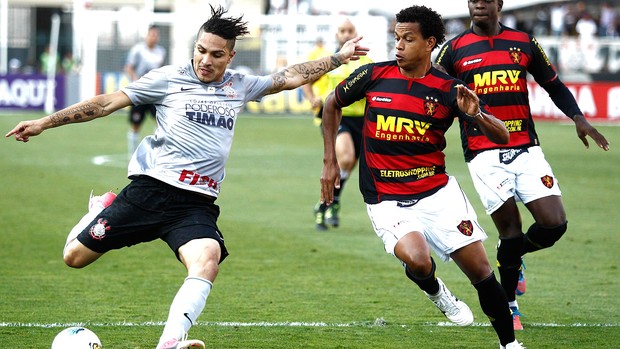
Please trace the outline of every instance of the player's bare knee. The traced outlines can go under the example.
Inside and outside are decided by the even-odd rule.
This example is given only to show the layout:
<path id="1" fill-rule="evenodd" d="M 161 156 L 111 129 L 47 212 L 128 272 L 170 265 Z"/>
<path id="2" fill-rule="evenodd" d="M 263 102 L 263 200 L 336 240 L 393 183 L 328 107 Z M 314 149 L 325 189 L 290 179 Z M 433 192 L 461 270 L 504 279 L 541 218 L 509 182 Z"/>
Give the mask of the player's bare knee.
<path id="1" fill-rule="evenodd" d="M 64 263 L 68 266 L 72 268 L 82 268 L 86 266 L 88 264 L 83 263 L 83 259 L 81 257 L 75 250 L 76 249 L 66 248 L 63 254 L 63 257 Z"/>

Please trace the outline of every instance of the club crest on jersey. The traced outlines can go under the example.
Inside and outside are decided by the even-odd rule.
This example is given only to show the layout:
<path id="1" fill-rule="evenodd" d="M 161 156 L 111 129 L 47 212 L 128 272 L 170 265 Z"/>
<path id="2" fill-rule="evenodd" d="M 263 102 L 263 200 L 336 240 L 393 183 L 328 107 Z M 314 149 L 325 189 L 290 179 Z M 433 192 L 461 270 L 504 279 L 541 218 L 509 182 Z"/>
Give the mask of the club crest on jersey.
<path id="1" fill-rule="evenodd" d="M 434 116 L 434 115 L 437 111 L 439 105 L 438 100 L 437 98 L 426 96 L 426 98 L 424 104 L 424 110 L 426 115 L 430 116 Z"/>
<path id="2" fill-rule="evenodd" d="M 520 48 L 515 47 L 511 47 L 509 50 L 510 59 L 516 64 L 519 64 L 521 61 L 522 57 L 522 53 Z"/>
<path id="3" fill-rule="evenodd" d="M 469 220 L 463 220 L 457 227 L 457 228 L 463 235 L 470 236 L 473 234 L 473 225 L 471 221 Z"/>
<path id="4" fill-rule="evenodd" d="M 554 186 L 554 178 L 548 175 L 544 175 L 546 176 L 541 177 L 541 181 L 544 186 L 550 189 L 551 188 Z"/>
<path id="5" fill-rule="evenodd" d="M 105 236 L 106 231 L 110 231 L 110 226 L 107 225 L 108 221 L 102 218 L 99 218 L 96 225 L 91 226 L 89 232 L 91 236 L 91 237 L 97 240 L 102 240 Z"/>
<path id="6" fill-rule="evenodd" d="M 227 82 L 222 88 L 222 89 L 225 93 L 227 97 L 231 98 L 235 98 L 237 96 L 237 92 L 233 87 L 233 83 L 231 82 Z"/>

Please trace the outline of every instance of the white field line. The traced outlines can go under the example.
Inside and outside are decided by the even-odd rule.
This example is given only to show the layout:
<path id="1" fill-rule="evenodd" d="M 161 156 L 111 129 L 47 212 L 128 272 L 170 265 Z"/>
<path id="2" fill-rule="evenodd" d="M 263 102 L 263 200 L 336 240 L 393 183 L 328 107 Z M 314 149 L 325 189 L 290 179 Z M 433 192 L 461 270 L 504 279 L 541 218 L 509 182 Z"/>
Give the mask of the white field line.
<path id="1" fill-rule="evenodd" d="M 129 163 L 129 159 L 127 154 L 116 154 L 112 155 L 101 155 L 95 156 L 91 159 L 91 163 L 95 165 L 101 166 L 105 166 L 123 168 L 127 167 L 128 163 Z"/>
<path id="2" fill-rule="evenodd" d="M 382 327 L 388 325 L 402 327 L 413 327 L 412 325 L 396 324 L 391 324 L 382 319 L 377 319 L 373 322 L 367 321 L 343 323 L 307 322 L 198 322 L 194 326 L 234 327 L 335 327 Z M 62 328 L 75 326 L 110 327 L 162 327 L 166 322 L 156 321 L 154 322 L 118 322 L 114 323 L 98 322 L 54 323 L 33 323 L 11 322 L 0 322 L 0 328 Z M 620 327 L 619 323 L 576 323 L 568 324 L 546 323 L 528 323 L 526 327 L 559 327 L 572 328 L 583 327 L 587 328 L 600 327 Z M 458 326 L 450 322 L 442 322 L 436 323 L 429 322 L 421 324 L 424 326 L 432 326 L 443 327 Z M 490 323 L 475 323 L 471 326 L 478 327 L 489 327 Z"/>

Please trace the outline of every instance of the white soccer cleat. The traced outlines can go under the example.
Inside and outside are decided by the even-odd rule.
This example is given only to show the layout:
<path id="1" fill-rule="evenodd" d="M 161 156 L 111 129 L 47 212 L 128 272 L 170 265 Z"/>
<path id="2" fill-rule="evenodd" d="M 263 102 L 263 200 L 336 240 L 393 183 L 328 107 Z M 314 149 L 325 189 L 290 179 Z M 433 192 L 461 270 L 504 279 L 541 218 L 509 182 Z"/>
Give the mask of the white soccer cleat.
<path id="1" fill-rule="evenodd" d="M 173 339 L 166 342 L 160 347 L 157 349 L 205 349 L 205 343 L 199 340 L 183 340 Z"/>
<path id="2" fill-rule="evenodd" d="M 112 201 L 116 198 L 116 194 L 112 192 L 108 192 L 103 194 L 99 196 L 94 196 L 91 190 L 89 201 L 89 211 L 95 210 L 95 209 L 100 211 L 107 207 L 111 205 Z"/>
<path id="3" fill-rule="evenodd" d="M 520 343 L 516 340 L 512 342 L 507 344 L 506 346 L 502 346 L 500 343 L 500 349 L 526 349 L 526 347 L 524 347 L 522 343 Z"/>
<path id="4" fill-rule="evenodd" d="M 460 326 L 467 326 L 472 324 L 474 319 L 473 314 L 468 306 L 463 302 L 454 296 L 447 288 L 441 279 L 437 278 L 439 285 L 439 292 L 435 295 L 431 295 L 425 292 L 426 296 L 435 304 L 450 321 Z"/>

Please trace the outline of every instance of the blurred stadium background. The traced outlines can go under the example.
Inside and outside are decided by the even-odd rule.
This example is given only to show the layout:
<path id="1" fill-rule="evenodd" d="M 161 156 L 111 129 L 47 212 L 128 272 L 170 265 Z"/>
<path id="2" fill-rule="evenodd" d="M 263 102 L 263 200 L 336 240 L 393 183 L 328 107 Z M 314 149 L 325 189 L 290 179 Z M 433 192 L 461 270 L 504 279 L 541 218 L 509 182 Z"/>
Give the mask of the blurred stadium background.
<path id="1" fill-rule="evenodd" d="M 142 39 L 150 23 L 161 27 L 161 44 L 168 50 L 167 63 L 180 64 L 190 58 L 196 30 L 210 15 L 208 4 L 225 6 L 232 15 L 244 15 L 251 28 L 251 35 L 238 42 L 232 67 L 259 74 L 271 73 L 288 64 L 304 60 L 318 38 L 324 39 L 328 49 L 335 49 L 334 30 L 335 16 L 346 15 L 354 18 L 360 33 L 372 49 L 371 56 L 376 61 L 391 59 L 393 55 L 392 27 L 394 14 L 402 8 L 415 4 L 427 5 L 444 16 L 449 37 L 469 26 L 466 1 L 416 1 L 394 0 L 387 1 L 351 0 L 103 0 L 0 0 L 0 110 L 54 111 L 98 93 L 111 92 L 128 83 L 122 68 L 130 47 Z M 535 34 L 588 117 L 595 121 L 612 122 L 620 120 L 620 43 L 618 32 L 620 12 L 620 1 L 569 1 L 505 0 L 502 21 L 509 25 Z M 272 96 L 248 107 L 248 112 L 297 114 L 310 112 L 310 105 L 302 99 L 298 90 Z M 533 111 L 536 118 L 559 119 L 564 118 L 547 96 L 545 91 L 532 84 L 530 94 Z M 591 35 L 579 33 L 577 24 L 587 13 L 594 19 L 597 32 Z M 56 57 L 56 63 L 50 70 L 43 67 L 42 56 Z"/>

